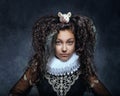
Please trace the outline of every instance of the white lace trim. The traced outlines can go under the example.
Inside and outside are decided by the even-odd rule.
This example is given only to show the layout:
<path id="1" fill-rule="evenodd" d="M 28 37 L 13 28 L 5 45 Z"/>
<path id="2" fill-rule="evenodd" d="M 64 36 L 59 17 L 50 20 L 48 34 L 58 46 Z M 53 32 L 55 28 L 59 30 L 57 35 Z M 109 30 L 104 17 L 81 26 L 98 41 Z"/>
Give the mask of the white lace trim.
<path id="1" fill-rule="evenodd" d="M 47 64 L 47 72 L 50 74 L 59 76 L 57 75 L 63 75 L 68 74 L 68 76 L 71 72 L 71 74 L 77 70 L 79 70 L 77 69 L 81 66 L 80 65 L 78 61 L 79 56 L 74 53 L 68 61 L 64 62 L 60 60 L 55 57 L 52 58 Z"/>

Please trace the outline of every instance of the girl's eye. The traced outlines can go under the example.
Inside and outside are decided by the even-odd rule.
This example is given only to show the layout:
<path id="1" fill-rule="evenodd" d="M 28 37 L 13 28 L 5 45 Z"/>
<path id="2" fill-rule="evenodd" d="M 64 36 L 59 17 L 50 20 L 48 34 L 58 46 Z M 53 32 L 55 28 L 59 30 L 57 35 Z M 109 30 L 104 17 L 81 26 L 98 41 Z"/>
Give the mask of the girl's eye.
<path id="1" fill-rule="evenodd" d="M 69 46 L 70 45 L 71 45 L 75 42 L 73 41 L 69 41 L 67 42 Z"/>
<path id="2" fill-rule="evenodd" d="M 61 43 L 61 41 L 56 41 L 56 45 L 60 45 Z"/>

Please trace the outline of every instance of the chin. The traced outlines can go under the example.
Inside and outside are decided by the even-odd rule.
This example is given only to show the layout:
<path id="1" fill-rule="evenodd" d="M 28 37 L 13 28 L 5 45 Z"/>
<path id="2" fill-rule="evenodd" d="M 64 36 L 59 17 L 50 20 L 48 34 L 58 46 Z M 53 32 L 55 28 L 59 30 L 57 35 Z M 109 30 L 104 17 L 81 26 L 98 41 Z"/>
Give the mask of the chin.
<path id="1" fill-rule="evenodd" d="M 61 61 L 65 62 L 69 60 L 69 58 L 65 58 L 67 59 L 61 59 Z"/>

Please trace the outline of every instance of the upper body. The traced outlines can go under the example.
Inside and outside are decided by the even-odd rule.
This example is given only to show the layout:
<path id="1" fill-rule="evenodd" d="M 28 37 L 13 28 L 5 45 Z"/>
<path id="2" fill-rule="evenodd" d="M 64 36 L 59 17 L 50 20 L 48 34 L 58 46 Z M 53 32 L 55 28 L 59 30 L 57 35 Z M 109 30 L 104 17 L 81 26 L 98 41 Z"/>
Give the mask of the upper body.
<path id="1" fill-rule="evenodd" d="M 59 12 L 57 16 L 49 16 L 40 18 L 35 24 L 33 28 L 33 46 L 35 50 L 35 54 L 31 60 L 29 61 L 30 65 L 24 73 L 23 75 L 10 91 L 9 95 L 16 96 L 27 96 L 33 86 L 37 86 L 39 93 L 40 96 L 83 96 L 86 91 L 90 91 L 91 92 L 96 96 L 111 96 L 111 95 L 107 89 L 103 84 L 98 78 L 95 71 L 93 66 L 94 62 L 94 56 L 95 34 L 95 28 L 92 21 L 88 18 L 80 15 L 73 16 L 72 17 L 70 12 L 67 14 L 63 14 Z"/>

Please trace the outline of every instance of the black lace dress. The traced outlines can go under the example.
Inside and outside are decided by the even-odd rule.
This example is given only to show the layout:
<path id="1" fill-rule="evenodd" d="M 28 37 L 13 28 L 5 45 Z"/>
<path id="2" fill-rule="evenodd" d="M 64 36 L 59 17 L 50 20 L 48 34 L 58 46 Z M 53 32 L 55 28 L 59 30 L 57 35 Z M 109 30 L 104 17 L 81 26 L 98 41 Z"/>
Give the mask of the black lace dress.
<path id="1" fill-rule="evenodd" d="M 46 77 L 40 81 L 37 85 L 40 96 L 83 96 L 83 95 L 86 90 L 86 86 L 87 86 L 84 79 L 83 78 L 82 74 L 80 73 L 82 72 L 77 71 L 71 74 L 68 74 L 59 76 L 55 76 L 48 73 L 44 76 Z"/>

